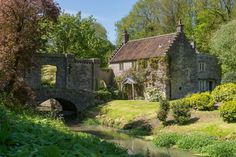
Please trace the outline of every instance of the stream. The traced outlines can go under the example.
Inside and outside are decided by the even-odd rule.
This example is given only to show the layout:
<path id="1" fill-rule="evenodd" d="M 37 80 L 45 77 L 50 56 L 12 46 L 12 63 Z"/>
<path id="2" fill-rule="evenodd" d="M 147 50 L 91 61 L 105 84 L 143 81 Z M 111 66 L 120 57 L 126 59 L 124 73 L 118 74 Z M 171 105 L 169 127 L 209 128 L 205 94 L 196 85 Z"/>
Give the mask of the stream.
<path id="1" fill-rule="evenodd" d="M 128 135 L 121 131 L 116 129 L 103 126 L 88 126 L 75 124 L 73 125 L 69 125 L 72 131 L 75 131 L 87 133 L 91 134 L 99 138 L 118 145 L 119 146 L 124 148 L 127 149 L 129 154 L 132 155 L 140 154 L 146 157 L 198 157 L 190 152 L 174 149 L 162 148 L 158 148 L 149 140 L 145 140 L 145 139 L 128 136 Z"/>

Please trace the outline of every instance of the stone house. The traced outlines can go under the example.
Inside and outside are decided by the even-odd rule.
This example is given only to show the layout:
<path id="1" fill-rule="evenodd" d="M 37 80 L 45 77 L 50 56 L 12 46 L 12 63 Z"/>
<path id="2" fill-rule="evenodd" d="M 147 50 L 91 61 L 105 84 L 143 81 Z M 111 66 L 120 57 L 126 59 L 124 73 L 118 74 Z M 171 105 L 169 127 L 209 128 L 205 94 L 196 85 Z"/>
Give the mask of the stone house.
<path id="1" fill-rule="evenodd" d="M 120 76 L 126 71 L 133 68 L 137 68 L 141 60 L 145 64 L 144 68 L 149 69 L 147 70 L 146 79 L 144 83 L 144 88 L 151 87 L 157 88 L 164 93 L 168 99 L 176 99 L 181 98 L 189 94 L 204 91 L 212 90 L 216 85 L 220 83 L 221 76 L 220 73 L 220 68 L 216 57 L 206 54 L 202 54 L 197 51 L 193 44 L 191 44 L 186 37 L 183 30 L 184 26 L 182 24 L 180 20 L 177 26 L 177 30 L 175 33 L 167 34 L 156 36 L 135 40 L 129 40 L 129 35 L 125 30 L 123 44 L 115 52 L 111 58 L 109 66 L 113 71 L 116 76 Z M 152 64 L 155 63 L 157 68 Z"/>

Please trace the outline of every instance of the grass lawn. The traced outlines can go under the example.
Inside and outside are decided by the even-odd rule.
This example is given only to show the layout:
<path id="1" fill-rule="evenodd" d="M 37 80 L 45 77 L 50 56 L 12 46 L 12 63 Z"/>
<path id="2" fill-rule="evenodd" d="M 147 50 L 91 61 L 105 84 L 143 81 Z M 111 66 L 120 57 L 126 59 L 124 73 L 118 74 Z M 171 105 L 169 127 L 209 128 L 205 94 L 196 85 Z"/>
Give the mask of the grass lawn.
<path id="1" fill-rule="evenodd" d="M 140 120 L 144 120 L 146 121 L 150 120 L 155 119 L 156 115 L 156 112 L 158 108 L 158 103 L 154 102 L 149 102 L 142 100 L 134 100 L 136 101 L 128 100 L 115 100 L 117 101 L 112 101 L 100 106 L 93 108 L 88 112 L 93 113 L 95 113 L 96 117 L 94 118 L 97 120 L 101 123 L 111 126 L 119 128 L 121 128 L 125 125 L 132 122 Z"/>
<path id="2" fill-rule="evenodd" d="M 211 136 L 214 136 L 218 138 L 227 139 L 236 139 L 236 124 L 234 123 L 228 123 L 224 122 L 220 116 L 219 111 L 209 111 L 211 112 L 203 111 L 192 111 L 192 118 L 199 118 L 196 122 L 181 126 L 177 125 L 173 125 L 165 127 L 160 129 L 156 128 L 156 132 L 174 132 L 181 133 L 196 132 L 200 132 L 205 133 Z M 168 119 L 172 119 L 170 115 Z"/>
<path id="3" fill-rule="evenodd" d="M 154 102 L 149 102 L 141 100 L 129 101 L 131 100 L 115 100 L 117 101 L 112 101 L 106 104 L 93 108 L 89 111 L 92 115 L 96 115 L 93 118 L 103 124 L 106 125 L 118 128 L 121 128 L 130 123 L 133 123 L 140 120 L 147 122 L 154 128 L 153 130 L 154 134 L 158 134 L 162 132 L 172 132 L 183 133 L 196 132 L 205 133 L 211 136 L 214 136 L 218 138 L 225 139 L 236 139 L 236 124 L 234 123 L 229 124 L 225 122 L 221 119 L 218 111 L 213 111 L 209 112 L 203 111 L 192 111 L 192 118 L 196 120 L 189 124 L 180 126 L 173 124 L 168 126 L 164 128 L 160 127 L 160 123 L 156 119 L 156 113 L 158 109 L 158 103 Z M 172 120 L 171 111 L 168 120 Z"/>

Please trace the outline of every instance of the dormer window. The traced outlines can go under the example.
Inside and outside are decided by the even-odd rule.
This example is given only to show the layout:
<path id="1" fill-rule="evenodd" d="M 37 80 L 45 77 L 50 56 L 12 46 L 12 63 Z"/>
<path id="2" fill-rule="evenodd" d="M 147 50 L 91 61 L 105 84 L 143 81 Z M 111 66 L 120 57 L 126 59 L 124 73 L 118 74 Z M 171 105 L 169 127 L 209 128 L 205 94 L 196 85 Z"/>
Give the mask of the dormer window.
<path id="1" fill-rule="evenodd" d="M 199 62 L 199 71 L 201 72 L 206 71 L 206 63 L 204 62 Z"/>

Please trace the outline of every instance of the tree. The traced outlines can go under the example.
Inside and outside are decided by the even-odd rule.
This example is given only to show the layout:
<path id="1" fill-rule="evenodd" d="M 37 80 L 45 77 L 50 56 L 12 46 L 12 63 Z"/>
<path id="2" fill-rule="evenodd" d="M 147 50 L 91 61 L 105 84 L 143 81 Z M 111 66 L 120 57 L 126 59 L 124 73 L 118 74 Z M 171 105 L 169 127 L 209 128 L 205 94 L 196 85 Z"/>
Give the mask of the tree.
<path id="1" fill-rule="evenodd" d="M 164 124 L 162 125 L 166 125 L 166 120 L 170 109 L 170 105 L 168 101 L 168 100 L 165 99 L 167 98 L 160 97 L 159 101 L 160 107 L 157 113 L 157 118 Z"/>
<path id="2" fill-rule="evenodd" d="M 181 18 L 185 26 L 184 30 L 187 37 L 191 40 L 195 40 L 198 50 L 204 52 L 209 52 L 209 42 L 212 35 L 219 27 L 221 24 L 229 21 L 236 16 L 235 1 L 236 0 L 173 0 L 139 0 L 127 16 L 123 18 L 116 24 L 118 37 L 117 40 L 117 44 L 120 44 L 122 40 L 122 34 L 126 28 L 130 35 L 130 39 L 135 39 L 168 33 L 175 32 L 176 28 L 177 21 Z"/>
<path id="3" fill-rule="evenodd" d="M 235 70 L 236 64 L 235 56 L 236 58 L 236 34 L 235 30 L 236 26 L 236 20 L 234 20 L 230 22 L 221 26 L 219 30 L 215 32 L 211 40 L 211 53 L 216 55 L 219 59 L 220 62 L 222 66 L 223 73 L 236 71 Z"/>
<path id="4" fill-rule="evenodd" d="M 106 30 L 102 25 L 98 23 L 91 17 L 86 18 L 82 19 L 81 14 L 80 12 L 75 15 L 72 15 L 65 13 L 59 16 L 58 24 L 54 25 L 49 24 L 49 28 L 51 28 L 51 32 L 49 34 L 46 38 L 48 41 L 47 45 L 45 46 L 46 52 L 55 53 L 63 53 L 61 54 L 71 53 L 80 58 L 100 58 L 102 66 L 106 66 L 110 52 L 113 50 L 113 46 L 107 38 L 107 34 Z"/>
<path id="5" fill-rule="evenodd" d="M 42 36 L 48 32 L 46 28 L 41 25 L 47 21 L 56 21 L 60 11 L 56 3 L 53 2 L 53 0 L 0 0 L 0 51 L 0 90 L 4 90 L 8 93 L 13 93 L 14 97 L 16 94 L 20 94 L 24 93 L 18 91 L 23 90 L 23 79 L 25 72 L 32 66 L 31 61 L 32 55 L 40 49 L 43 43 Z"/>
<path id="6" fill-rule="evenodd" d="M 131 39 L 141 38 L 144 37 L 156 35 L 166 33 L 173 32 L 178 19 L 178 9 L 177 5 L 176 0 L 139 0 L 134 6 L 129 15 L 120 20 L 116 25 L 117 29 L 118 35 L 117 43 L 120 43 L 122 40 L 122 36 L 124 29 L 127 29 L 130 35 Z"/>

